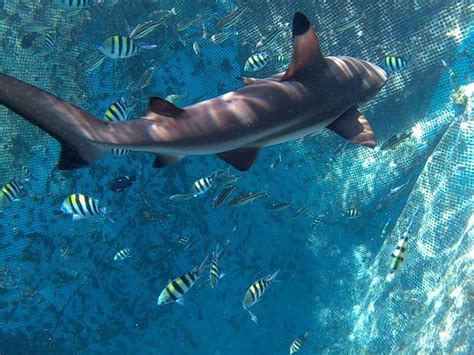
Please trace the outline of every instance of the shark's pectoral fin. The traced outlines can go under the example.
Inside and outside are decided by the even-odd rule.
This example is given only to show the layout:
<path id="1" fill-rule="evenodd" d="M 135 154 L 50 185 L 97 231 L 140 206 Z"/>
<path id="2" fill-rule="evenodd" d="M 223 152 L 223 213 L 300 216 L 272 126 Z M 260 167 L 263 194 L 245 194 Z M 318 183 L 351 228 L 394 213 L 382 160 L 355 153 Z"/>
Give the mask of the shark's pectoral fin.
<path id="1" fill-rule="evenodd" d="M 155 154 L 155 159 L 153 165 L 154 168 L 161 168 L 166 167 L 177 162 L 178 161 L 182 159 L 182 156 L 173 155 Z"/>
<path id="2" fill-rule="evenodd" d="M 241 171 L 245 171 L 249 169 L 252 165 L 256 159 L 257 155 L 260 150 L 259 148 L 240 148 L 235 150 L 219 153 L 217 155 L 220 159 L 226 162 L 231 165 L 235 168 Z"/>
<path id="3" fill-rule="evenodd" d="M 364 115 L 354 108 L 351 108 L 343 114 L 331 124 L 326 127 L 343 137 L 353 142 L 373 148 L 377 145 L 376 144 L 374 133 L 372 129 Z"/>
<path id="4" fill-rule="evenodd" d="M 148 111 L 156 114 L 165 116 L 170 117 L 177 118 L 185 111 L 172 103 L 166 100 L 159 97 L 151 97 L 149 100 L 149 106 Z"/>
<path id="5" fill-rule="evenodd" d="M 89 165 L 89 162 L 84 159 L 79 155 L 75 149 L 69 147 L 62 143 L 61 148 L 60 156 L 56 166 L 60 170 L 71 170 Z"/>
<path id="6" fill-rule="evenodd" d="M 325 67 L 325 61 L 320 49 L 319 41 L 313 28 L 309 20 L 304 14 L 298 12 L 294 14 L 293 22 L 293 26 L 292 30 L 293 34 L 293 51 L 292 60 L 285 74 L 281 79 L 282 81 L 291 79 L 298 75 L 301 79 L 315 74 L 314 72 L 320 67 Z"/>

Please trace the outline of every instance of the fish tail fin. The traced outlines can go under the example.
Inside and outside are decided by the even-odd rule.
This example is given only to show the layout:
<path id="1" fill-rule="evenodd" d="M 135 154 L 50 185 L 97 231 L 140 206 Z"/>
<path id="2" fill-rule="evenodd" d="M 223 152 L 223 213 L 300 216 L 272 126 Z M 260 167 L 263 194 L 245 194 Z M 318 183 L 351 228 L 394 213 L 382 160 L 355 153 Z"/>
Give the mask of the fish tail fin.
<path id="1" fill-rule="evenodd" d="M 277 270 L 277 271 L 273 273 L 273 274 L 268 277 L 268 281 L 275 281 L 278 274 L 279 274 L 280 270 Z"/>
<path id="2" fill-rule="evenodd" d="M 107 152 L 108 148 L 92 142 L 89 136 L 97 133 L 106 128 L 107 123 L 103 122 L 79 108 L 60 99 L 54 95 L 5 74 L 0 74 L 0 103 L 32 123 L 60 142 L 61 146 L 61 152 L 57 167 L 61 170 L 70 170 L 85 166 L 98 159 Z"/>
<path id="3" fill-rule="evenodd" d="M 201 263 L 196 269 L 196 273 L 199 275 L 201 275 L 207 267 L 208 266 L 207 264 L 209 257 L 208 253 Z"/>

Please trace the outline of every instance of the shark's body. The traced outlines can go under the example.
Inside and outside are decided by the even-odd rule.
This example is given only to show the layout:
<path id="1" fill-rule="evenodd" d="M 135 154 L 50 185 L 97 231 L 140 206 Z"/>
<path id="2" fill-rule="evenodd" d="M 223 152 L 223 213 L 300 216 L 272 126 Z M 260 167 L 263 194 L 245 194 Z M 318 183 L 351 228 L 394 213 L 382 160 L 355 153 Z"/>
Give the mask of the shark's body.
<path id="1" fill-rule="evenodd" d="M 307 18 L 300 13 L 296 13 L 293 24 L 294 48 L 293 59 L 287 71 L 266 79 L 243 78 L 245 86 L 235 91 L 181 109 L 160 98 L 151 98 L 148 113 L 142 118 L 130 121 L 113 123 L 101 121 L 75 106 L 65 102 L 53 95 L 4 74 L 0 74 L 0 102 L 41 128 L 61 142 L 62 148 L 59 169 L 72 169 L 89 164 L 113 148 L 150 152 L 158 155 L 154 165 L 159 167 L 168 165 L 186 155 L 214 154 L 241 170 L 247 170 L 252 164 L 260 148 L 303 137 L 327 127 L 344 137 L 358 143 L 372 147 L 376 145 L 373 133 L 364 116 L 357 111 L 357 106 L 375 96 L 386 81 L 386 74 L 382 69 L 368 62 L 349 57 L 323 57 L 320 51 L 318 40 Z"/>

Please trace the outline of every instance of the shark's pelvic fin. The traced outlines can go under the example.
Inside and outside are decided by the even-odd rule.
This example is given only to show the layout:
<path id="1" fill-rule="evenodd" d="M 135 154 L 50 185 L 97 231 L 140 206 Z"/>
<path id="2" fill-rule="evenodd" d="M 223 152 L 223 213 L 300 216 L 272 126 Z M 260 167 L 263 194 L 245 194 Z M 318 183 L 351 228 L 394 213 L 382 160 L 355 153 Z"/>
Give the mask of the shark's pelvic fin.
<path id="1" fill-rule="evenodd" d="M 83 167 L 89 165 L 89 162 L 80 157 L 74 149 L 69 147 L 65 144 L 61 144 L 60 156 L 56 166 L 60 170 L 71 170 Z"/>
<path id="2" fill-rule="evenodd" d="M 344 138 L 356 143 L 373 148 L 376 146 L 375 135 L 365 116 L 355 108 L 351 108 L 343 114 L 331 124 L 326 127 Z"/>
<path id="3" fill-rule="evenodd" d="M 220 159 L 226 162 L 231 165 L 235 168 L 241 171 L 247 171 L 252 165 L 256 159 L 259 152 L 261 148 L 240 148 L 235 150 L 219 153 L 217 155 Z"/>
<path id="4" fill-rule="evenodd" d="M 324 57 L 321 52 L 318 38 L 309 20 L 304 14 L 298 12 L 294 14 L 293 23 L 293 50 L 292 61 L 282 79 L 282 81 L 291 79 L 298 75 L 303 78 L 306 74 L 307 71 L 313 72 L 326 65 Z"/>
<path id="5" fill-rule="evenodd" d="M 149 100 L 149 113 L 152 112 L 152 113 L 169 117 L 176 118 L 180 117 L 184 110 L 178 107 L 172 103 L 166 100 L 159 97 L 151 97 Z M 149 115 L 145 118 L 151 118 L 153 117 L 148 117 Z"/>
<path id="6" fill-rule="evenodd" d="M 182 156 L 170 155 L 159 154 L 155 154 L 156 157 L 154 161 L 153 166 L 155 168 L 161 168 L 166 167 L 173 164 L 182 159 Z"/>

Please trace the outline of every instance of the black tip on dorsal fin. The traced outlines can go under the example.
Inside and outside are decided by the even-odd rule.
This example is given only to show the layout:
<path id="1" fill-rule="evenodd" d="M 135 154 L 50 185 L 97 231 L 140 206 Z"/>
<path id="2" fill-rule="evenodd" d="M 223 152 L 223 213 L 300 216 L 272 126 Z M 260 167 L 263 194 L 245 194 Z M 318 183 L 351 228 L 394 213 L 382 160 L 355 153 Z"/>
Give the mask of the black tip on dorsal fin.
<path id="1" fill-rule="evenodd" d="M 310 22 L 306 16 L 300 12 L 294 14 L 293 23 L 293 50 L 292 61 L 282 79 L 282 81 L 292 79 L 296 75 L 304 71 L 312 71 L 325 64 L 324 57 L 321 52 L 318 38 Z M 301 74 L 301 78 L 305 76 L 305 74 Z"/>
<path id="2" fill-rule="evenodd" d="M 172 103 L 159 97 L 150 97 L 149 102 L 149 106 L 148 111 L 160 115 L 176 118 L 180 116 L 184 111 L 184 110 L 178 107 Z"/>

